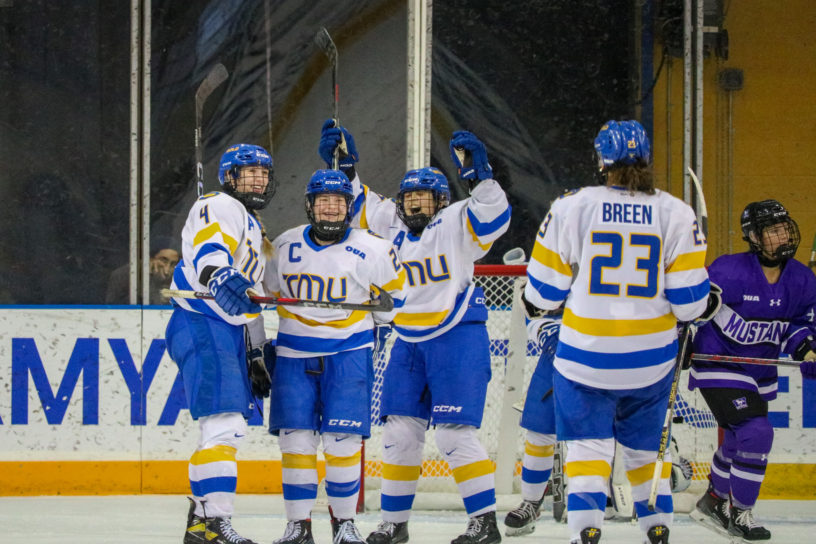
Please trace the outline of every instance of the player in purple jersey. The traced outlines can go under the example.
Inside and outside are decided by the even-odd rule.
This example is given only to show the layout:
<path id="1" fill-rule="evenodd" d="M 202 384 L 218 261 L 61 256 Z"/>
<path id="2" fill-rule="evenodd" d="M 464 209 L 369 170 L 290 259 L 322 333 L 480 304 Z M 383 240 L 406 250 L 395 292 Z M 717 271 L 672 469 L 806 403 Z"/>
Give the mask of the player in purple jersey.
<path id="1" fill-rule="evenodd" d="M 807 267 L 793 259 L 800 241 L 800 234 L 796 223 L 781 204 L 774 200 L 749 203 L 740 217 L 743 234 L 750 247 L 748 252 L 718 257 L 709 267 L 710 282 L 722 288 L 722 306 L 712 320 L 700 328 L 694 339 L 694 352 L 764 358 L 778 358 L 781 352 L 792 354 L 795 360 L 804 361 L 800 367 L 804 378 L 816 379 L 816 342 L 814 338 L 814 316 L 816 312 L 816 277 Z M 758 524 L 751 514 L 764 476 L 773 439 L 773 430 L 768 417 L 768 402 L 777 396 L 777 366 L 743 365 L 693 362 L 689 385 L 690 389 L 699 388 L 724 433 L 724 439 L 713 458 L 709 488 L 691 514 L 692 519 L 722 534 L 737 536 L 749 542 L 770 539 L 770 531 Z"/>

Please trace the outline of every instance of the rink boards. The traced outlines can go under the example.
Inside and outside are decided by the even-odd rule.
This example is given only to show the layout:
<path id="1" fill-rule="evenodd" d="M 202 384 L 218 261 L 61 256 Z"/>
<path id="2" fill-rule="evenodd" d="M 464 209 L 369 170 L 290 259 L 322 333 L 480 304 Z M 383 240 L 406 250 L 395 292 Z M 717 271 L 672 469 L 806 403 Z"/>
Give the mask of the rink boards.
<path id="1" fill-rule="evenodd" d="M 170 308 L 108 307 L 4 307 L 0 316 L 0 495 L 162 493 L 184 493 L 188 489 L 187 460 L 197 445 L 197 426 L 189 416 L 177 367 L 166 354 L 163 336 Z M 763 491 L 763 498 L 816 498 L 816 381 L 803 383 L 797 369 L 781 369 L 780 394 L 771 406 L 776 439 Z M 280 492 L 280 455 L 275 438 L 265 430 L 266 406 L 259 406 L 250 421 L 250 430 L 239 451 L 239 491 L 257 493 Z M 275 312 L 265 312 L 271 334 L 275 330 Z"/>

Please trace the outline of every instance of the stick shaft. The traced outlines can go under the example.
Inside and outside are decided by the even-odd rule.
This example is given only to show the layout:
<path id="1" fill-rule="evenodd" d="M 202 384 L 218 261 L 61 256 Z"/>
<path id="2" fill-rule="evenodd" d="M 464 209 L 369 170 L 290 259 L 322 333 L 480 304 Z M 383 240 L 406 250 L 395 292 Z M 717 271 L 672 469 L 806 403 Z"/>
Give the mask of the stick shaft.
<path id="1" fill-rule="evenodd" d="M 385 291 L 379 290 L 380 300 L 369 303 L 336 303 L 289 298 L 249 295 L 250 300 L 259 304 L 266 304 L 288 306 L 308 307 L 330 309 L 355 310 L 377 312 L 387 312 L 393 309 L 393 298 Z M 178 298 L 211 300 L 215 298 L 211 293 L 198 291 L 186 290 L 163 289 L 160 294 L 168 298 L 174 297 Z"/>
<path id="2" fill-rule="evenodd" d="M 658 490 L 663 468 L 665 453 L 668 443 L 670 435 L 672 419 L 679 381 L 683 366 L 683 357 L 687 350 L 688 344 L 691 339 L 691 326 L 688 322 L 683 324 L 680 335 L 680 342 L 678 354 L 676 358 L 674 373 L 668 400 L 668 405 L 661 433 L 660 441 L 655 464 L 647 506 L 650 511 L 654 511 L 658 494 Z"/>
<path id="3" fill-rule="evenodd" d="M 799 367 L 801 363 L 797 361 L 781 359 L 773 359 L 735 356 L 708 354 L 702 354 L 694 353 L 691 360 L 698 361 L 703 361 L 736 364 L 764 365 L 777 366 L 784 366 Z"/>
<path id="4" fill-rule="evenodd" d="M 217 87 L 227 79 L 228 73 L 223 64 L 217 63 L 211 70 L 199 86 L 195 95 L 195 131 L 194 138 L 196 168 L 197 193 L 200 197 L 203 193 L 203 153 L 201 148 L 203 107 L 207 99 Z"/>

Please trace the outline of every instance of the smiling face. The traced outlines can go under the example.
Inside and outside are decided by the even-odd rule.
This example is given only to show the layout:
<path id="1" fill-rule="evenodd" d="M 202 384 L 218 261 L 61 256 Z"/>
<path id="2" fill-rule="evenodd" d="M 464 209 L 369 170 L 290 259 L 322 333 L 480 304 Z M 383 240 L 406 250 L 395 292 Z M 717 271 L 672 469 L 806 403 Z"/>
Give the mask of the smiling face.
<path id="1" fill-rule="evenodd" d="M 261 166 L 246 166 L 238 169 L 238 178 L 234 181 L 235 187 L 235 191 L 241 193 L 253 193 L 262 194 L 266 189 L 269 179 L 269 169 Z"/>
<path id="2" fill-rule="evenodd" d="M 315 196 L 312 208 L 314 214 L 315 220 L 319 222 L 323 221 L 330 222 L 341 222 L 345 220 L 348 211 L 346 199 L 344 195 L 327 193 L 329 194 L 320 194 Z"/>

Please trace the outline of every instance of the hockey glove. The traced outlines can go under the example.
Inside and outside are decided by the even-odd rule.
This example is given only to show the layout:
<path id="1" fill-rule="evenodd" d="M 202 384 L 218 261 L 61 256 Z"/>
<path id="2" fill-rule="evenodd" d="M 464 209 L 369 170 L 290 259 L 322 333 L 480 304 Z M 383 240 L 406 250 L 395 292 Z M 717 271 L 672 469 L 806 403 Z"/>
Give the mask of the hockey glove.
<path id="1" fill-rule="evenodd" d="M 703 313 L 695 319 L 695 324 L 699 326 L 707 322 L 713 318 L 720 309 L 722 305 L 722 290 L 716 283 L 710 282 L 710 290 L 707 303 L 707 306 Z"/>
<path id="2" fill-rule="evenodd" d="M 460 178 L 464 180 L 482 180 L 492 178 L 493 172 L 488 160 L 486 150 L 484 145 L 476 136 L 469 132 L 465 131 L 455 131 L 450 142 L 450 150 L 452 159 L 458 170 Z"/>
<path id="3" fill-rule="evenodd" d="M 339 156 L 338 167 L 351 179 L 353 178 L 355 162 L 356 164 L 359 158 L 354 139 L 350 132 L 344 127 L 335 127 L 335 119 L 328 119 L 323 124 L 319 148 L 319 154 L 326 163 L 329 169 L 333 167 L 333 156 L 335 149 L 339 147 Z"/>
<path id="4" fill-rule="evenodd" d="M 816 342 L 810 334 L 799 345 L 792 355 L 795 361 L 802 361 L 799 368 L 804 379 L 816 379 Z"/>
<path id="5" fill-rule="evenodd" d="M 263 347 L 257 347 L 251 350 L 247 354 L 248 370 L 252 393 L 255 398 L 265 398 L 269 397 L 271 388 L 271 380 L 268 368 L 269 363 L 266 358 L 272 357 L 272 362 L 271 367 L 274 368 L 275 348 L 273 342 L 266 342 Z"/>
<path id="6" fill-rule="evenodd" d="M 226 313 L 231 316 L 250 313 L 260 313 L 262 309 L 258 304 L 251 301 L 246 291 L 253 285 L 234 268 L 228 266 L 220 268 L 213 273 L 208 283 L 208 287 L 215 300 L 216 304 Z"/>

